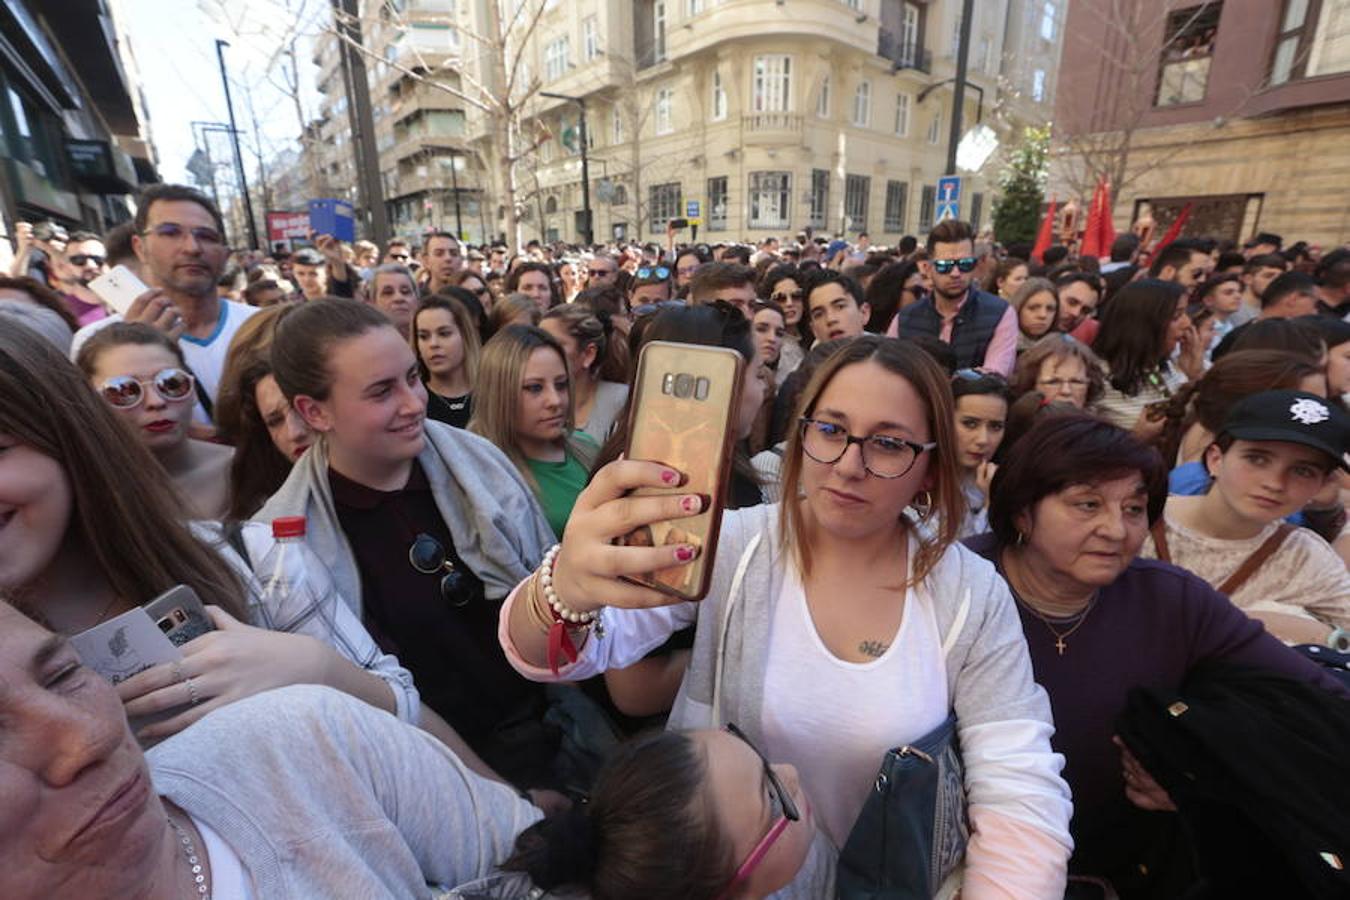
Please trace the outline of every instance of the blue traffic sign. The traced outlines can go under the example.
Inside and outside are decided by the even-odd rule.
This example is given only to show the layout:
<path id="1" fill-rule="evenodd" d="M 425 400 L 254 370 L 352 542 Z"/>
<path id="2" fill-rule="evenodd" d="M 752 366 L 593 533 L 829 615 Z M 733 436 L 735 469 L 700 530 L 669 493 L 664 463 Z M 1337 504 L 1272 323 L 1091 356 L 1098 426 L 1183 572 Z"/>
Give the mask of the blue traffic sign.
<path id="1" fill-rule="evenodd" d="M 940 221 L 959 218 L 959 203 L 953 203 L 941 202 L 937 204 L 936 213 L 936 220 Z"/>
<path id="2" fill-rule="evenodd" d="M 961 198 L 961 176 L 945 176 L 938 179 L 937 188 L 937 199 L 939 203 L 949 203 L 958 205 Z"/>
<path id="3" fill-rule="evenodd" d="M 686 218 L 691 219 L 696 219 L 701 217 L 701 203 L 697 200 L 688 200 L 686 203 Z"/>

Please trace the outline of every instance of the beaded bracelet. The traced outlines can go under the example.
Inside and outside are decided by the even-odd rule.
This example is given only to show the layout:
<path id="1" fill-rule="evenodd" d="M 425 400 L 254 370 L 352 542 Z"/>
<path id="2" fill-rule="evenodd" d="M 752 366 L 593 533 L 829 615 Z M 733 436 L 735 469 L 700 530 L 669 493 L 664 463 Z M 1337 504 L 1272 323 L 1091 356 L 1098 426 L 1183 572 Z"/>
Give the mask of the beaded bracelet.
<path id="1" fill-rule="evenodd" d="M 577 612 L 566 606 L 558 596 L 553 586 L 553 569 L 561 548 L 560 544 L 554 546 L 546 553 L 538 571 L 539 585 L 553 618 L 548 635 L 548 662 L 553 675 L 558 675 L 563 655 L 571 664 L 577 661 L 579 652 L 571 637 L 570 630 L 580 628 L 589 629 L 594 626 L 597 637 L 603 637 L 603 626 L 601 622 L 599 609 L 585 612 Z"/>

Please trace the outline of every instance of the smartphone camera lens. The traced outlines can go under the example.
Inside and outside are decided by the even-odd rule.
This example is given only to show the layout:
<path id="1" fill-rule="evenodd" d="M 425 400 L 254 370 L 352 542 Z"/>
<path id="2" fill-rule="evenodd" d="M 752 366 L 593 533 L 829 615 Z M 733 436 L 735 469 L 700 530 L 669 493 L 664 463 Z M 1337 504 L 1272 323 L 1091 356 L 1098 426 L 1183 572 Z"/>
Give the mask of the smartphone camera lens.
<path id="1" fill-rule="evenodd" d="M 663 378 L 662 383 L 662 392 L 666 394 L 670 394 L 674 392 L 675 376 L 673 373 L 666 373 Z"/>
<path id="2" fill-rule="evenodd" d="M 680 398 L 688 398 L 693 391 L 693 383 L 694 379 L 688 374 L 682 373 L 676 376 L 675 385 L 675 395 Z"/>

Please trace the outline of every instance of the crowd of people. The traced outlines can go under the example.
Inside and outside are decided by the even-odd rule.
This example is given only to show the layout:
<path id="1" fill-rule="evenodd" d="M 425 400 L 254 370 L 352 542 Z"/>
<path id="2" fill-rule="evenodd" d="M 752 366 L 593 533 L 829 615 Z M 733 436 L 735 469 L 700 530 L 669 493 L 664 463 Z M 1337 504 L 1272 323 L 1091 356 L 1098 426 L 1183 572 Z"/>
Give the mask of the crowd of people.
<path id="1" fill-rule="evenodd" d="M 1350 735 L 1350 249 L 1181 237 L 1161 247 L 1122 234 L 1106 259 L 996 242 L 954 219 L 890 248 L 803 233 L 788 242 L 662 244 L 470 246 L 446 231 L 378 246 L 320 235 L 295 253 L 231 250 L 217 207 L 191 187 L 152 185 L 133 220 L 102 235 L 24 223 L 0 296 L 0 642 L 0 896 L 284 898 L 354 896 L 693 898 L 1347 896 Z M 732 469 L 716 545 L 624 541 L 642 526 L 706 513 L 708 502 L 669 461 L 627 457 L 638 355 L 652 340 L 730 349 L 738 361 Z M 114 686 L 85 667 L 68 640 L 180 585 L 205 602 L 214 629 L 182 645 L 182 661 L 153 665 Z M 700 602 L 677 601 L 641 579 L 709 555 L 712 587 Z M 148 286 L 121 314 L 104 302 L 95 279 L 123 265 Z M 278 523 L 297 517 L 305 553 L 277 556 Z M 275 585 L 330 583 L 331 610 Z M 1268 746 L 1263 765 L 1235 766 L 1222 748 Z M 903 761 L 921 760 L 925 789 L 900 789 Z M 1181 762 L 1170 720 L 1192 727 Z"/>

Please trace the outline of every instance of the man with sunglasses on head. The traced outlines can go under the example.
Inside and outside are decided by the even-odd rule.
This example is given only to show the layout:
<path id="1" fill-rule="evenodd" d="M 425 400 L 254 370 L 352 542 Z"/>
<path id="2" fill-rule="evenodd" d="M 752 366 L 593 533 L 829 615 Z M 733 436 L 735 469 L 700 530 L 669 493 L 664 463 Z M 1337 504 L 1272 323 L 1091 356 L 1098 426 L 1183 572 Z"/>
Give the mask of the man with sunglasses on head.
<path id="1" fill-rule="evenodd" d="M 85 231 L 78 231 L 71 234 L 63 255 L 64 268 L 62 288 L 63 298 L 81 326 L 107 317 L 108 312 L 102 301 L 89 288 L 89 283 L 107 271 L 107 250 L 98 235 Z"/>
<path id="2" fill-rule="evenodd" d="M 662 265 L 639 266 L 630 282 L 628 301 L 629 309 L 634 311 L 670 300 L 673 294 L 673 273 L 669 267 Z"/>
<path id="3" fill-rule="evenodd" d="M 973 276 L 979 262 L 974 253 L 973 233 L 969 224 L 955 219 L 939 222 L 930 233 L 926 244 L 928 259 L 920 263 L 933 285 L 932 292 L 899 312 L 896 321 L 900 337 L 923 334 L 938 338 L 952 346 L 958 368 L 974 368 L 1010 376 L 1015 363 L 1018 329 L 1016 313 L 1006 301 L 979 288 Z"/>
<path id="4" fill-rule="evenodd" d="M 141 322 L 151 325 L 178 342 L 188 368 L 194 376 L 198 401 L 193 418 L 209 427 L 229 345 L 242 324 L 259 309 L 220 297 L 217 284 L 229 256 L 223 219 L 215 204 L 198 190 L 184 185 L 157 184 L 147 187 L 139 199 L 131 242 L 138 261 L 137 273 L 150 289 L 136 298 L 124 316 L 109 316 L 81 329 L 72 342 L 72 357 L 77 354 L 84 341 L 103 325 L 116 321 Z"/>

